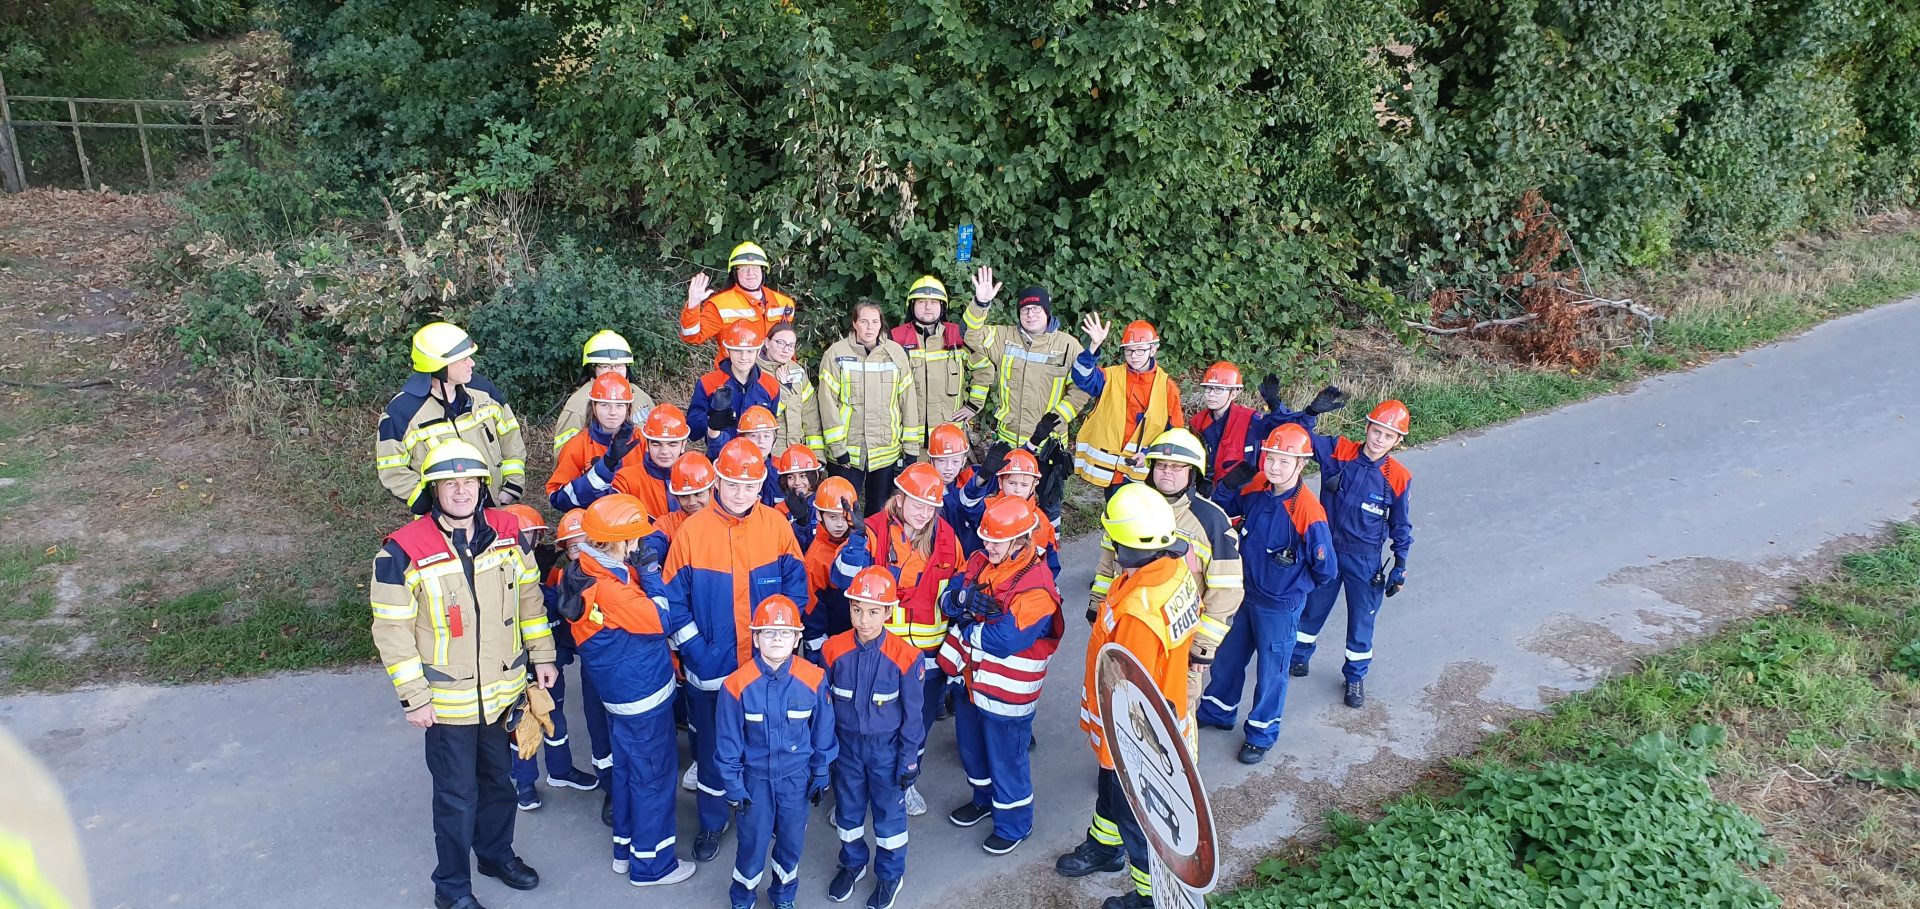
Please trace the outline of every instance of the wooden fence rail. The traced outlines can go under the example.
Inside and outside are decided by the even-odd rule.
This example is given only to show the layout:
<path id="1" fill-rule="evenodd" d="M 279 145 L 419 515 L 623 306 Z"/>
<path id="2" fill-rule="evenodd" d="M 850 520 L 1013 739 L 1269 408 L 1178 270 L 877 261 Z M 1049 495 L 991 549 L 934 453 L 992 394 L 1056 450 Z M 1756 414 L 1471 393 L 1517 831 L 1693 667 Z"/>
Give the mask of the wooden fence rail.
<path id="1" fill-rule="evenodd" d="M 8 95 L 3 74 L 0 74 L 0 187 L 11 194 L 23 191 L 28 187 L 16 130 L 23 127 L 63 129 L 71 130 L 83 185 L 90 190 L 95 187 L 81 129 L 130 129 L 138 132 L 148 187 L 153 189 L 156 183 L 148 131 L 200 131 L 209 162 L 213 161 L 215 132 L 241 129 L 240 125 L 211 122 L 209 109 L 202 107 L 199 111 L 199 122 L 148 122 L 145 115 L 149 109 L 194 108 L 192 102 L 161 99 L 114 99 L 102 98 Z M 12 111 L 12 102 L 65 104 L 68 114 L 67 120 L 15 120 Z M 134 122 L 81 120 L 80 105 L 132 107 Z"/>

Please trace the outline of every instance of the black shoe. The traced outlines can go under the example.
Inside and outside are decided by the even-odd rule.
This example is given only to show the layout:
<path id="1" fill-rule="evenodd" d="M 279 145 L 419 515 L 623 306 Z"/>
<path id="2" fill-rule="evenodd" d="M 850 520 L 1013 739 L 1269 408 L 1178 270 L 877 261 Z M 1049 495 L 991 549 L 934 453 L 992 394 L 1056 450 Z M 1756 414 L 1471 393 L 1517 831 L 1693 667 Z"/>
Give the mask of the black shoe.
<path id="1" fill-rule="evenodd" d="M 1310 668 L 1308 664 L 1303 662 L 1295 662 L 1290 665 L 1290 675 L 1296 678 L 1307 677 L 1310 672 Z"/>
<path id="2" fill-rule="evenodd" d="M 880 878 L 866 903 L 867 909 L 891 909 L 901 887 L 902 879 L 885 880 Z"/>
<path id="3" fill-rule="evenodd" d="M 1357 709 L 1363 707 L 1365 700 L 1364 685 L 1363 681 L 1350 681 L 1345 684 L 1344 702 L 1347 707 Z"/>
<path id="4" fill-rule="evenodd" d="M 695 837 L 693 847 L 693 856 L 696 862 L 707 862 L 712 860 L 716 857 L 719 847 L 720 838 L 725 831 L 724 827 L 717 831 L 700 831 Z"/>
<path id="5" fill-rule="evenodd" d="M 473 896 L 469 895 L 456 901 L 449 901 L 436 894 L 434 902 L 436 909 L 486 909 Z"/>
<path id="6" fill-rule="evenodd" d="M 1235 724 L 1231 722 L 1223 723 L 1219 723 L 1204 721 L 1198 721 L 1199 728 L 1206 728 L 1230 731 L 1235 730 Z"/>
<path id="7" fill-rule="evenodd" d="M 604 796 L 600 816 L 604 825 L 612 828 L 613 822 L 613 812 L 611 800 L 611 791 L 609 790 Z"/>
<path id="8" fill-rule="evenodd" d="M 1154 902 L 1152 897 L 1140 894 L 1135 890 L 1122 895 L 1107 898 L 1102 905 L 1102 909 L 1152 909 Z"/>
<path id="9" fill-rule="evenodd" d="M 1083 877 L 1098 872 L 1112 872 L 1122 870 L 1127 863 L 1120 847 L 1102 844 L 1088 836 L 1074 850 L 1057 858 L 1055 868 L 1060 875 L 1073 878 Z"/>
<path id="10" fill-rule="evenodd" d="M 828 899 L 834 902 L 845 902 L 850 898 L 858 881 L 865 877 L 867 870 L 864 866 L 857 870 L 841 866 L 837 870 L 829 885 L 827 893 Z"/>
<path id="11" fill-rule="evenodd" d="M 1250 743 L 1244 743 L 1238 754 L 1239 763 L 1249 765 L 1259 764 L 1269 749 Z"/>
<path id="12" fill-rule="evenodd" d="M 989 808 L 979 806 L 970 801 L 950 811 L 949 820 L 956 825 L 964 827 L 970 827 L 989 817 L 991 813 Z"/>
<path id="13" fill-rule="evenodd" d="M 989 836 L 983 843 L 982 848 L 987 852 L 994 855 L 1004 855 L 1016 848 L 1023 841 L 1007 839 L 995 834 Z"/>
<path id="14" fill-rule="evenodd" d="M 496 866 L 484 861 L 476 863 L 477 871 L 484 876 L 493 877 L 512 889 L 524 891 L 535 889 L 540 881 L 538 873 L 520 858 L 516 856 L 503 866 Z"/>

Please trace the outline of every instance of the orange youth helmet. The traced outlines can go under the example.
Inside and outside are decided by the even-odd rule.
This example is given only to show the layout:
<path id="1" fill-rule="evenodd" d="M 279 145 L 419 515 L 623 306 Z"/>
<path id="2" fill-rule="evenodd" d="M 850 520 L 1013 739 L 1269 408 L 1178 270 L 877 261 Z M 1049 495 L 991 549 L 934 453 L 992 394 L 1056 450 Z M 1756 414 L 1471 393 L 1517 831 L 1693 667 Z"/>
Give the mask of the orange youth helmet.
<path id="1" fill-rule="evenodd" d="M 876 565 L 871 565 L 862 569 L 855 576 L 846 590 L 846 599 L 876 603 L 891 607 L 898 605 L 898 590 L 897 583 L 891 571 L 884 567 Z"/>
<path id="2" fill-rule="evenodd" d="M 942 504 L 944 496 L 944 484 L 935 468 L 924 461 L 907 466 L 896 479 L 895 485 L 901 492 L 911 498 L 932 506 L 938 507 Z"/>
<path id="3" fill-rule="evenodd" d="M 693 495 L 713 487 L 716 481 L 714 465 L 705 454 L 698 452 L 686 452 L 670 468 L 669 483 L 669 493 L 676 495 Z"/>
<path id="4" fill-rule="evenodd" d="M 1221 387 L 1238 389 L 1244 387 L 1242 375 L 1236 364 L 1226 361 L 1219 361 L 1210 366 L 1203 375 L 1201 382 L 1202 387 Z"/>
<path id="5" fill-rule="evenodd" d="M 720 338 L 722 348 L 730 350 L 756 350 L 764 346 L 765 338 L 762 332 L 755 326 L 743 320 L 730 323 L 722 330 Z"/>
<path id="6" fill-rule="evenodd" d="M 586 510 L 577 508 L 570 510 L 564 514 L 558 523 L 557 529 L 556 542 L 563 543 L 586 537 L 583 522 Z"/>
<path id="7" fill-rule="evenodd" d="M 690 437 L 690 428 L 687 423 L 684 412 L 673 404 L 657 404 L 648 414 L 642 430 L 643 437 L 651 441 L 670 441 L 685 440 Z"/>
<path id="8" fill-rule="evenodd" d="M 928 437 L 927 451 L 928 457 L 938 457 L 970 453 L 970 444 L 965 430 L 956 424 L 950 423 L 943 423 L 934 427 Z"/>
<path id="9" fill-rule="evenodd" d="M 997 476 L 1003 477 L 1016 474 L 1033 476 L 1037 478 L 1042 476 L 1036 456 L 1031 452 L 1023 448 L 1018 448 L 1009 453 Z"/>
<path id="10" fill-rule="evenodd" d="M 1410 430 L 1410 412 L 1404 404 L 1397 400 L 1388 400 L 1380 403 L 1368 414 L 1367 422 L 1379 425 L 1404 437 Z"/>
<path id="11" fill-rule="evenodd" d="M 814 505 L 817 510 L 842 512 L 852 518 L 857 502 L 857 492 L 849 480 L 841 477 L 829 477 L 821 483 L 814 496 Z"/>
<path id="12" fill-rule="evenodd" d="M 636 496 L 616 492 L 598 499 L 587 507 L 582 524 L 588 540 L 595 543 L 636 540 L 653 532 L 654 526 L 643 504 Z"/>
<path id="13" fill-rule="evenodd" d="M 800 610 L 792 600 L 783 595 L 775 594 L 762 601 L 755 609 L 749 629 L 756 632 L 764 630 L 790 630 L 798 632 L 803 629 Z"/>
<path id="14" fill-rule="evenodd" d="M 995 499 L 985 510 L 978 528 L 978 536 L 984 542 L 1005 543 L 1036 532 L 1039 525 L 1038 512 L 1027 499 L 1002 496 Z"/>
<path id="15" fill-rule="evenodd" d="M 538 510 L 529 505 L 521 503 L 506 506 L 504 510 L 518 518 L 520 532 L 550 529 L 545 520 Z"/>
<path id="16" fill-rule="evenodd" d="M 1120 342 L 1120 346 L 1123 350 L 1127 348 L 1152 346 L 1160 343 L 1160 338 L 1155 327 L 1150 322 L 1143 320 L 1136 320 L 1127 325 L 1123 332 Z"/>
<path id="17" fill-rule="evenodd" d="M 1272 452 L 1292 457 L 1301 458 L 1311 457 L 1313 453 L 1311 439 L 1306 430 L 1295 424 L 1288 423 L 1280 425 L 1270 432 L 1261 445 L 1262 452 Z"/>
<path id="18" fill-rule="evenodd" d="M 624 377 L 616 373 L 605 373 L 595 378 L 591 384 L 589 391 L 590 402 L 609 403 L 622 403 L 631 404 L 634 400 L 634 393 L 630 382 Z"/>
<path id="19" fill-rule="evenodd" d="M 733 481 L 747 483 L 764 481 L 768 475 L 764 456 L 753 442 L 742 437 L 736 437 L 725 445 L 714 463 L 714 467 L 719 476 Z"/>
<path id="20" fill-rule="evenodd" d="M 775 470 L 781 474 L 815 471 L 821 469 L 821 464 L 808 446 L 796 443 L 774 457 Z"/>
<path id="21" fill-rule="evenodd" d="M 737 422 L 737 432 L 742 434 L 751 432 L 768 431 L 777 431 L 779 427 L 777 422 L 771 412 L 761 405 L 754 405 L 746 410 L 739 418 Z"/>

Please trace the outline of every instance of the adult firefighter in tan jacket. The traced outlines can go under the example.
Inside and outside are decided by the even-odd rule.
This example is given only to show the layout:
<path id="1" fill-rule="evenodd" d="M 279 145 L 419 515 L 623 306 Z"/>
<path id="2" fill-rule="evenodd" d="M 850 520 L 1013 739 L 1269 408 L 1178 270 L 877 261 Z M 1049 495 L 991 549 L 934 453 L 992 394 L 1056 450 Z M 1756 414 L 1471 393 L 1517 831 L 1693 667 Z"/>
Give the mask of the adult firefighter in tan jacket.
<path id="1" fill-rule="evenodd" d="M 583 345 L 582 356 L 583 383 L 564 402 L 554 428 L 552 449 L 556 457 L 567 441 L 586 427 L 591 406 L 590 391 L 594 379 L 603 374 L 613 372 L 631 380 L 630 370 L 635 358 L 629 343 L 623 336 L 613 330 L 601 330 L 590 337 Z M 630 382 L 634 395 L 629 418 L 632 425 L 643 426 L 655 403 L 637 383 Z"/>
<path id="2" fill-rule="evenodd" d="M 525 487 L 526 447 L 519 422 L 496 386 L 474 371 L 478 346 L 464 330 L 447 322 L 433 322 L 414 333 L 410 349 L 414 373 L 387 405 L 378 429 L 375 453 L 377 474 L 384 487 L 418 514 L 427 513 L 419 474 L 426 454 L 435 446 L 449 439 L 460 439 L 478 448 L 492 472 L 489 488 L 493 504 L 503 506 L 519 501 Z"/>
<path id="3" fill-rule="evenodd" d="M 884 317 L 879 303 L 864 299 L 853 306 L 851 333 L 827 349 L 822 359 L 816 392 L 830 473 L 847 479 L 858 489 L 866 514 L 871 515 L 892 496 L 894 480 L 904 463 L 917 459 L 923 450 L 927 428 L 923 421 L 924 406 L 906 350 L 884 335 Z"/>
<path id="4" fill-rule="evenodd" d="M 929 274 L 918 279 L 908 290 L 906 320 L 888 334 L 907 351 L 925 408 L 919 419 L 929 428 L 950 422 L 965 428 L 984 405 L 994 371 L 990 360 L 965 345 L 962 327 L 947 318 L 948 293 L 943 283 Z"/>
<path id="5" fill-rule="evenodd" d="M 420 477 L 428 512 L 389 536 L 374 562 L 371 582 L 372 636 L 409 724 L 425 730 L 425 756 L 433 782 L 433 827 L 438 861 L 432 875 L 437 909 L 474 909 L 469 858 L 477 858 L 479 871 L 517 890 L 537 887 L 539 875 L 513 852 L 512 837 L 517 801 L 510 776 L 514 751 L 509 726 L 528 687 L 529 668 L 538 687 L 548 688 L 556 681 L 555 649 L 533 559 L 518 545 L 518 520 L 505 510 L 484 507 L 491 468 L 477 447 L 455 438 L 439 443 L 426 454 Z"/>
<path id="6" fill-rule="evenodd" d="M 974 298 L 964 314 L 965 343 L 994 365 L 997 403 L 989 423 L 997 440 L 1014 446 L 1035 438 L 1036 443 L 1056 434 L 1081 413 L 1091 397 L 1072 383 L 1071 370 L 1083 347 L 1077 338 L 1061 330 L 1053 313 L 1050 295 L 1044 288 L 1030 287 L 1016 294 L 1014 325 L 987 324 L 991 305 L 1001 289 L 991 268 L 980 268 L 971 278 Z"/>
<path id="7" fill-rule="evenodd" d="M 1166 498 L 1174 513 L 1176 537 L 1188 543 L 1188 554 L 1201 595 L 1201 614 L 1189 655 L 1188 713 L 1190 717 L 1204 687 L 1204 675 L 1242 603 L 1244 587 L 1237 532 L 1225 511 L 1195 487 L 1205 468 L 1205 450 L 1199 438 L 1184 428 L 1163 431 L 1144 452 L 1148 475 L 1147 484 Z M 1088 619 L 1092 622 L 1120 569 L 1111 538 L 1101 537 L 1102 554 L 1091 586 Z"/>

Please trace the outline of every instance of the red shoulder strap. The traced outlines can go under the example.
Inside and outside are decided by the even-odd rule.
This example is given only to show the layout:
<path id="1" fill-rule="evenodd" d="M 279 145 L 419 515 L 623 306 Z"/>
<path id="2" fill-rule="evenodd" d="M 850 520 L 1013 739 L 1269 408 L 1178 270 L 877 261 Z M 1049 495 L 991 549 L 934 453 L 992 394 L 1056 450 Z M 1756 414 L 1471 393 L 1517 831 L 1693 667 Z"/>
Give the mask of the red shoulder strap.
<path id="1" fill-rule="evenodd" d="M 963 331 L 957 323 L 948 321 L 943 324 L 943 339 L 945 348 L 949 350 L 956 350 L 964 346 L 964 338 Z"/>
<path id="2" fill-rule="evenodd" d="M 415 568 L 422 568 L 452 558 L 453 554 L 445 538 L 430 516 L 423 516 L 407 524 L 389 536 L 406 554 Z"/>

